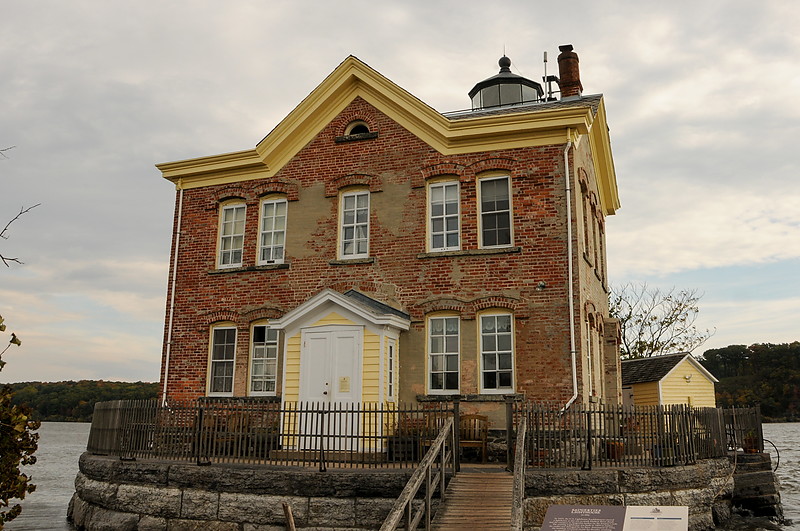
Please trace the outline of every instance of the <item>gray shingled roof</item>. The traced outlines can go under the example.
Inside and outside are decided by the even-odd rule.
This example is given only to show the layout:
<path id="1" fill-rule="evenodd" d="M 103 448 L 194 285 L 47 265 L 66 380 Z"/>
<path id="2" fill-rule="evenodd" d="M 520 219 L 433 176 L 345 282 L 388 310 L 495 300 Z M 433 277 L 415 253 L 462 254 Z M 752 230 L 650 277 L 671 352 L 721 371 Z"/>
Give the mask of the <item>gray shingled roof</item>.
<path id="1" fill-rule="evenodd" d="M 354 289 L 349 289 L 344 295 L 354 300 L 367 307 L 377 314 L 390 314 L 398 316 L 407 320 L 410 320 L 410 315 L 388 305 L 374 299 Z"/>
<path id="2" fill-rule="evenodd" d="M 462 111 L 457 111 L 443 114 L 449 119 L 456 120 L 488 116 L 527 112 L 538 112 L 561 108 L 584 107 L 590 107 L 593 115 L 596 115 L 599 104 L 602 98 L 602 94 L 583 96 L 576 98 L 546 102 L 536 102 L 514 105 L 490 108 L 473 111 L 468 110 Z"/>
<path id="3" fill-rule="evenodd" d="M 682 353 L 658 356 L 647 358 L 624 360 L 621 362 L 622 372 L 622 385 L 625 386 L 642 383 L 652 382 L 661 380 L 666 375 L 689 354 L 684 352 Z"/>

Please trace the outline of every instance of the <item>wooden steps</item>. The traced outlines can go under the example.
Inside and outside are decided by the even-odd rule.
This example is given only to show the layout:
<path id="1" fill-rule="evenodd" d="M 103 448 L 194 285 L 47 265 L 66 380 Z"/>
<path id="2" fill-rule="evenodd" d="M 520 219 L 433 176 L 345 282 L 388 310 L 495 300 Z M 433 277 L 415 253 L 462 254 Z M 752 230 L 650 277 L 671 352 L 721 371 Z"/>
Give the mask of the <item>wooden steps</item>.
<path id="1" fill-rule="evenodd" d="M 480 531 L 499 530 L 508 531 L 511 523 L 513 484 L 513 475 L 505 470 L 494 468 L 463 469 L 448 485 L 445 502 L 438 510 L 432 523 L 432 529 L 439 531 L 462 530 Z"/>

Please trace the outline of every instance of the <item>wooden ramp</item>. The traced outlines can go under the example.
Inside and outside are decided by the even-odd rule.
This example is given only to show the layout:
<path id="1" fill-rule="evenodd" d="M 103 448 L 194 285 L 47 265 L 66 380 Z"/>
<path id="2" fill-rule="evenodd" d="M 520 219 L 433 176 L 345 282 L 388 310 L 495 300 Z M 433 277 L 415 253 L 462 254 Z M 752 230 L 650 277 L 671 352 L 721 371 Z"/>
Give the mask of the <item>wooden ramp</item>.
<path id="1" fill-rule="evenodd" d="M 513 475 L 499 468 L 495 467 L 463 468 L 448 485 L 445 502 L 438 510 L 432 523 L 432 529 L 438 531 L 461 530 L 480 531 L 499 530 L 508 531 L 511 523 L 513 484 Z"/>

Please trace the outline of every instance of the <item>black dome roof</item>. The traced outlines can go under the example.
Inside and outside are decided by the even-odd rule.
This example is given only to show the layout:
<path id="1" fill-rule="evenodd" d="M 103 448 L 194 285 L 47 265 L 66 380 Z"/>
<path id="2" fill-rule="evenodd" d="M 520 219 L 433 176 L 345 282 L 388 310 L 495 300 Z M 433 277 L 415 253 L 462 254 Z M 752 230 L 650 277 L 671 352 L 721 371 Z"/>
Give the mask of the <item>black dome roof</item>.
<path id="1" fill-rule="evenodd" d="M 474 97 L 477 92 L 489 86 L 504 84 L 521 84 L 535 89 L 539 96 L 543 95 L 543 90 L 541 84 L 513 73 L 510 71 L 511 61 L 505 54 L 498 62 L 500 69 L 499 73 L 476 84 L 468 93 L 470 98 Z"/>

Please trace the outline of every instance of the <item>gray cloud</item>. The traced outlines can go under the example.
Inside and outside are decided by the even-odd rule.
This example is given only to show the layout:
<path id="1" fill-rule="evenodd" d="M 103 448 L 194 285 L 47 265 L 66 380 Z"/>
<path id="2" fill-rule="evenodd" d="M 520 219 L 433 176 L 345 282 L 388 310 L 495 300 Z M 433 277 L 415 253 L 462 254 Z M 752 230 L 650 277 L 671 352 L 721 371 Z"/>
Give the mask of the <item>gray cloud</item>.
<path id="1" fill-rule="evenodd" d="M 34 366 L 14 361 L 2 373 L 3 379 L 58 379 L 65 377 L 157 378 L 175 191 L 153 167 L 155 163 L 239 150 L 254 146 L 350 53 L 357 56 L 440 112 L 468 107 L 467 90 L 497 70 L 497 60 L 505 49 L 517 71 L 533 79 L 542 75 L 542 51 L 550 51 L 549 73 L 556 72 L 557 44 L 572 42 L 580 56 L 585 93 L 605 93 L 623 208 L 608 224 L 610 274 L 616 280 L 656 277 L 692 282 L 694 272 L 717 268 L 743 275 L 758 264 L 795 263 L 800 254 L 798 167 L 792 143 L 799 135 L 800 40 L 794 27 L 800 8 L 789 2 L 594 2 L 535 4 L 520 0 L 493 4 L 412 1 L 391 5 L 362 1 L 326 2 L 117 2 L 51 0 L 16 5 L 0 19 L 3 109 L 0 115 L 0 147 L 17 145 L 0 164 L 0 220 L 10 217 L 22 205 L 44 203 L 13 227 L 12 238 L 0 244 L 24 258 L 27 265 L 0 272 L 0 311 L 25 338 L 25 357 L 39 360 Z M 715 285 L 707 295 L 718 330 L 737 329 L 737 337 L 789 334 L 749 319 L 735 310 L 737 278 L 732 275 L 726 284 Z M 779 277 L 786 286 L 773 306 L 796 315 L 800 309 L 800 287 Z"/>

